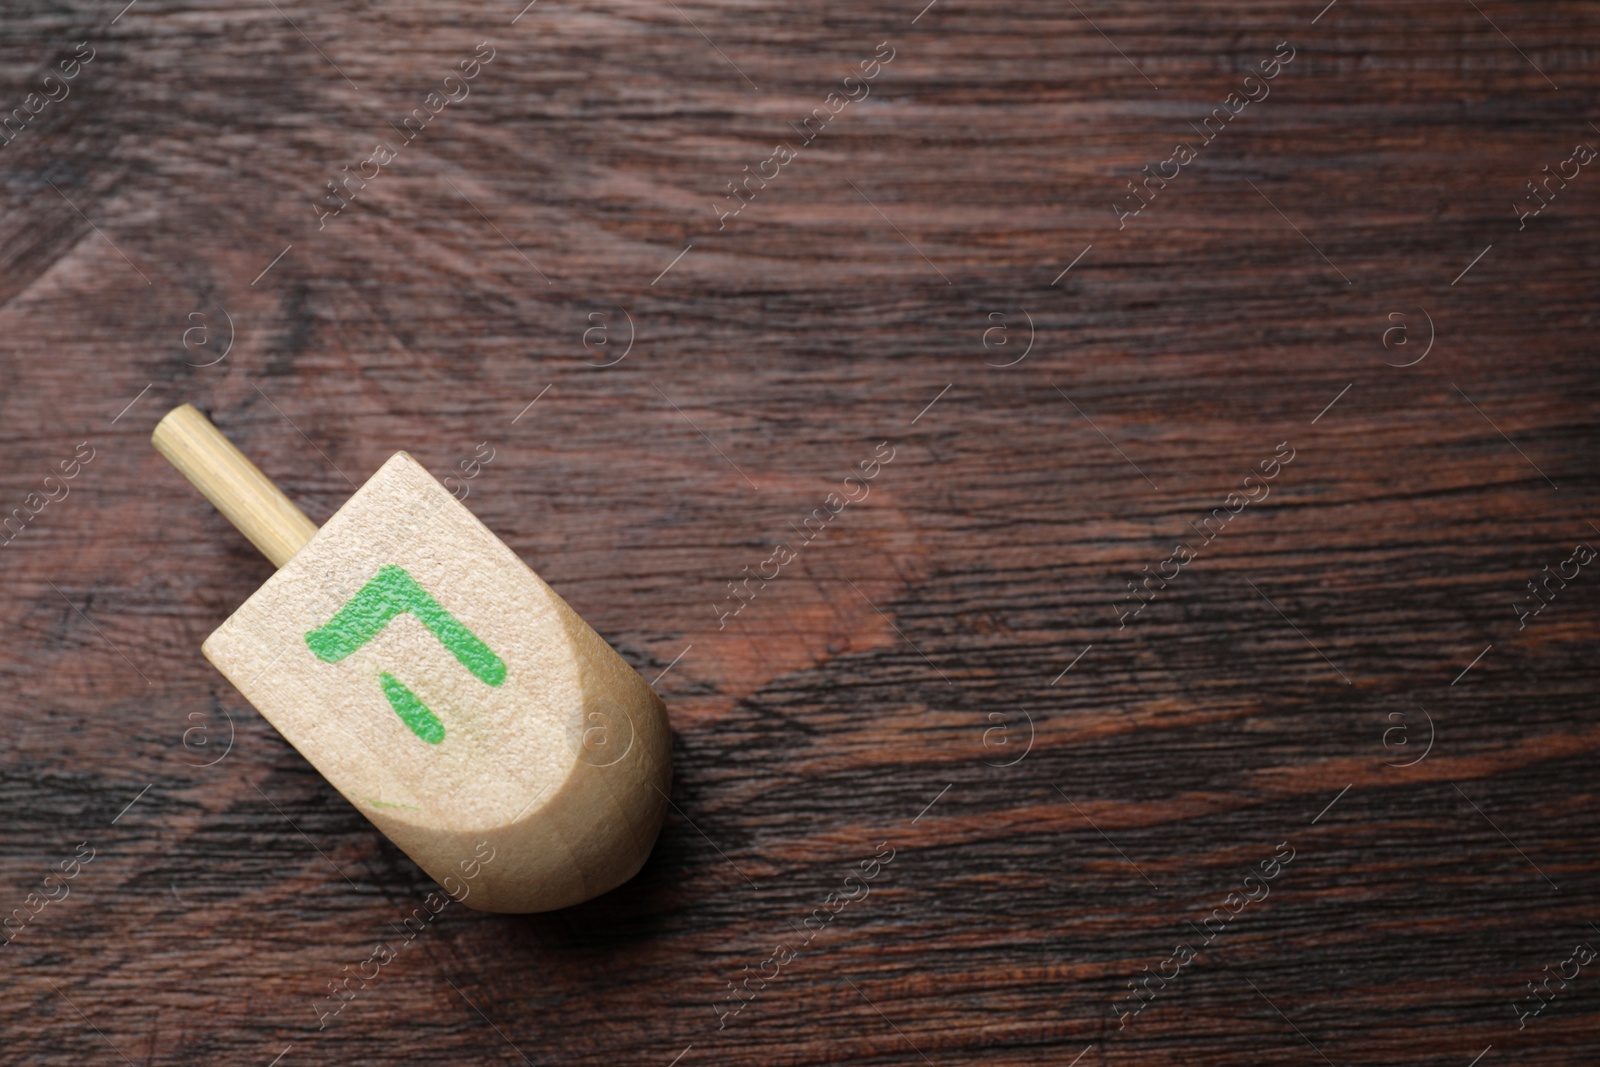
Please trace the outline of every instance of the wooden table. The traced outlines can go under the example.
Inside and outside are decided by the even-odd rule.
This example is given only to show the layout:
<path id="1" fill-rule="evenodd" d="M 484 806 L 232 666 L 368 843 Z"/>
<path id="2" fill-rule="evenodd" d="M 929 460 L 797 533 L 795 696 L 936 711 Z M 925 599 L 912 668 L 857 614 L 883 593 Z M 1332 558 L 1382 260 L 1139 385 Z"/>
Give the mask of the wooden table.
<path id="1" fill-rule="evenodd" d="M 852 5 L 568 3 L 202 4 L 12 4 L 4 37 L 3 258 L 5 683 L 0 908 L 14 919 L 0 1006 L 5 1061 L 32 1064 L 1120 1064 L 1593 1064 L 1600 1031 L 1600 946 L 1595 774 L 1600 574 L 1575 545 L 1600 546 L 1595 292 L 1600 179 L 1574 146 L 1600 147 L 1595 4 L 1283 2 Z M 408 941 L 399 923 L 433 888 L 202 660 L 198 645 L 271 570 L 147 444 L 155 419 L 181 401 L 197 403 L 320 523 L 398 448 L 441 475 L 665 696 L 675 731 L 673 807 L 651 862 L 627 887 L 567 912 L 511 918 L 450 906 Z M 846 474 L 885 454 L 866 497 L 840 507 Z M 376 969 L 334 1016 L 327 984 Z"/>

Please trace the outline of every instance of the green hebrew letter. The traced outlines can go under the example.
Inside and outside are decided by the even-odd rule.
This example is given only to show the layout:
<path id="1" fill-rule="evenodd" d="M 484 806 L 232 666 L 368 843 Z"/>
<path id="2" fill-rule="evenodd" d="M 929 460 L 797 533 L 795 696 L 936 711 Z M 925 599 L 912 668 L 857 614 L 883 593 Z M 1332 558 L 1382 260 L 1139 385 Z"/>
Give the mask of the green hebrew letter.
<path id="1" fill-rule="evenodd" d="M 419 585 L 401 566 L 386 565 L 322 627 L 306 633 L 306 642 L 316 656 L 329 664 L 341 661 L 378 635 L 392 619 L 409 611 L 478 679 L 496 688 L 504 682 L 506 669 L 502 660 Z M 444 738 L 444 726 L 410 689 L 392 675 L 383 673 L 379 679 L 393 710 L 418 737 L 430 744 L 438 744 Z"/>

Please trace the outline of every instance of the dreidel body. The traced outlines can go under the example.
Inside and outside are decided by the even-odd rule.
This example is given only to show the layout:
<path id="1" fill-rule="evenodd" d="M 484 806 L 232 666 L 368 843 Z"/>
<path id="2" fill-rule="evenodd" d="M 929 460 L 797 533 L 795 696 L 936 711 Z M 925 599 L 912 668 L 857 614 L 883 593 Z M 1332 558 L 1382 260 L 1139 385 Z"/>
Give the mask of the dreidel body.
<path id="1" fill-rule="evenodd" d="M 195 409 L 185 404 L 163 418 L 152 441 L 280 569 L 205 641 L 201 650 L 281 734 L 360 811 L 448 891 L 472 907 L 499 912 L 535 912 L 565 907 L 605 892 L 632 877 L 646 860 L 661 825 L 670 785 L 670 741 L 664 707 L 649 685 L 543 581 L 406 452 L 395 453 L 319 530 Z"/>

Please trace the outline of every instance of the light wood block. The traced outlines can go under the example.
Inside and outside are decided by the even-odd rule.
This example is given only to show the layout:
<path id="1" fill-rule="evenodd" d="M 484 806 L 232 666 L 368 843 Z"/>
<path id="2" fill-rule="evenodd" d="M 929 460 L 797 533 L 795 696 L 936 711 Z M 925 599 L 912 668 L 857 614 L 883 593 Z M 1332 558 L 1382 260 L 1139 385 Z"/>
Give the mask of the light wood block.
<path id="1" fill-rule="evenodd" d="M 258 710 L 355 806 L 435 879 L 478 909 L 506 912 L 542 911 L 571 905 L 620 885 L 643 865 L 661 825 L 670 783 L 670 740 L 663 706 L 649 685 L 548 586 L 407 453 L 396 453 L 292 558 L 205 641 L 202 651 Z"/>

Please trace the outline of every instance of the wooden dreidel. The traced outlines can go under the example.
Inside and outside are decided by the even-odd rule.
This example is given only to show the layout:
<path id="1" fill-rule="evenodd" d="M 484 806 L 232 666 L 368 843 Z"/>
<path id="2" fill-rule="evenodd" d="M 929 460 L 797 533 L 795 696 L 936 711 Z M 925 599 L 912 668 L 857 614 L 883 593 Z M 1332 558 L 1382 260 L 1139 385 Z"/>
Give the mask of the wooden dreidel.
<path id="1" fill-rule="evenodd" d="M 648 684 L 545 583 L 406 452 L 397 452 L 319 529 L 196 409 L 184 404 L 165 415 L 151 436 L 154 444 L 279 570 L 204 642 L 202 651 L 257 709 L 363 814 L 454 896 L 488 912 L 537 912 L 575 904 L 616 887 L 640 870 L 662 824 L 670 781 L 669 735 L 663 705 Z"/>

